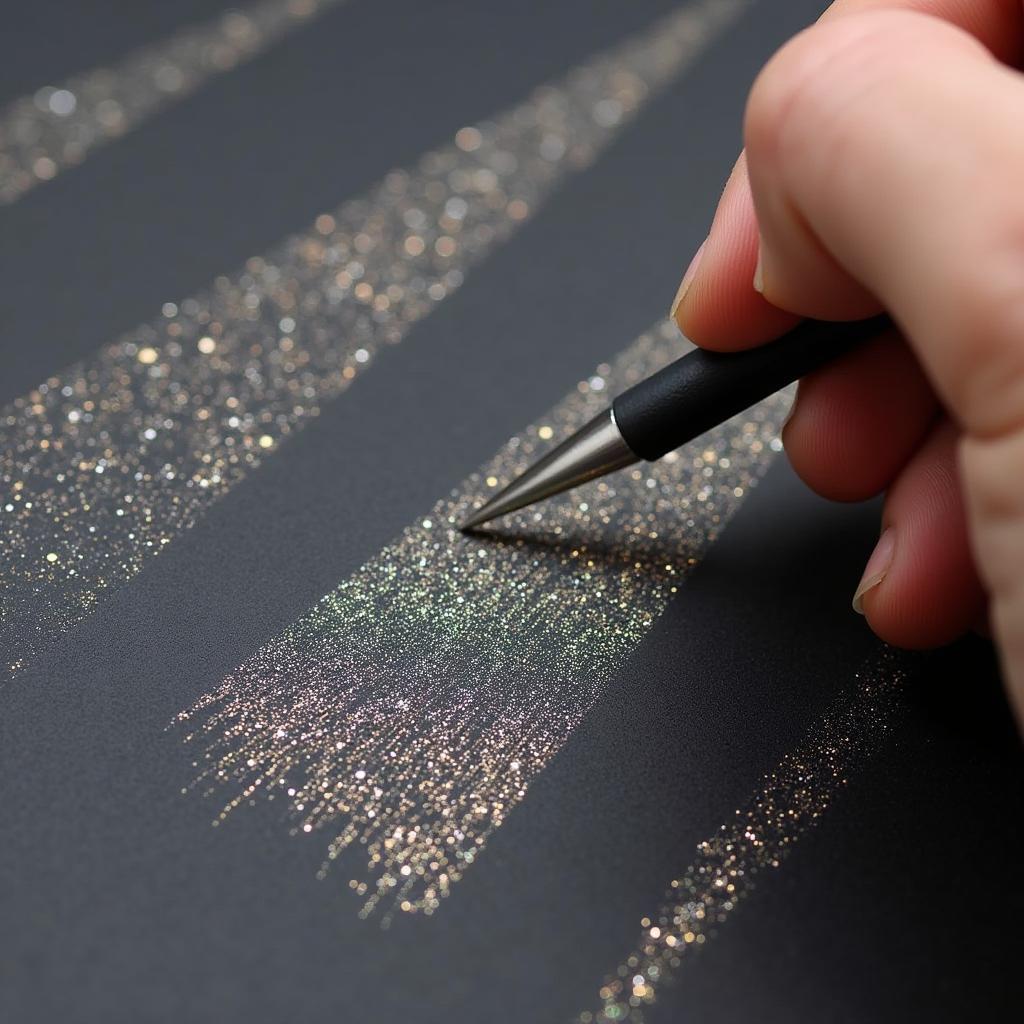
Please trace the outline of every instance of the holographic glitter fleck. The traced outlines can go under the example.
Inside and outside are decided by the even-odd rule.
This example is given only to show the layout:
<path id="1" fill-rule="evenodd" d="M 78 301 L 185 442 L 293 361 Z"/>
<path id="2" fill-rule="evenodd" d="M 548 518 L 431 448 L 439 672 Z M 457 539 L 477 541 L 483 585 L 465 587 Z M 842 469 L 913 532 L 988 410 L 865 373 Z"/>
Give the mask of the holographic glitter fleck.
<path id="1" fill-rule="evenodd" d="M 313 833 L 325 851 L 325 868 L 352 847 L 363 867 L 350 881 L 367 914 L 382 903 L 385 924 L 395 909 L 432 913 L 604 691 L 618 662 L 645 636 L 683 580 L 781 447 L 779 429 L 791 399 L 781 393 L 663 460 L 595 482 L 556 500 L 504 517 L 490 536 L 463 536 L 456 527 L 463 517 L 550 447 L 606 406 L 608 396 L 637 382 L 679 355 L 684 346 L 675 328 L 666 322 L 638 339 L 613 365 L 601 365 L 542 420 L 509 441 L 496 457 L 180 718 L 200 751 L 195 786 L 208 794 L 227 793 L 216 823 L 258 798 L 283 802 L 293 819 L 295 833 Z"/>
<path id="2" fill-rule="evenodd" d="M 240 11 L 227 11 L 212 21 L 183 30 L 154 45 L 135 51 L 114 67 L 92 69 L 55 86 L 44 87 L 7 105 L 0 113 L 0 203 L 10 203 L 40 183 L 48 181 L 67 168 L 82 162 L 92 150 L 130 131 L 158 111 L 196 91 L 204 82 L 259 54 L 294 28 L 346 0 L 261 0 Z"/>
<path id="3" fill-rule="evenodd" d="M 591 162 L 657 89 L 668 83 L 743 6 L 732 0 L 704 0 L 669 16 L 491 120 L 459 129 L 452 143 L 425 155 L 415 169 L 392 171 L 370 194 L 319 216 L 313 226 L 197 296 L 164 304 L 162 315 L 0 410 L 0 519 L 5 555 L 0 565 L 0 647 L 12 672 L 93 609 L 106 591 L 131 577 L 284 440 L 371 365 L 382 346 L 401 341 L 409 329 L 463 282 L 464 274 L 528 219 L 556 185 Z"/>
<path id="4" fill-rule="evenodd" d="M 695 859 L 682 875 L 671 882 L 663 907 L 640 921 L 641 933 L 635 948 L 602 984 L 598 994 L 600 1009 L 580 1013 L 576 1024 L 602 1024 L 615 1021 L 642 1024 L 660 986 L 667 982 L 684 957 L 703 946 L 752 891 L 757 874 L 778 866 L 796 842 L 814 827 L 847 782 L 848 775 L 881 747 L 896 721 L 904 673 L 900 654 L 888 650 L 857 676 L 855 687 L 816 723 L 802 743 L 765 776 L 762 788 L 714 836 L 698 845 Z"/>

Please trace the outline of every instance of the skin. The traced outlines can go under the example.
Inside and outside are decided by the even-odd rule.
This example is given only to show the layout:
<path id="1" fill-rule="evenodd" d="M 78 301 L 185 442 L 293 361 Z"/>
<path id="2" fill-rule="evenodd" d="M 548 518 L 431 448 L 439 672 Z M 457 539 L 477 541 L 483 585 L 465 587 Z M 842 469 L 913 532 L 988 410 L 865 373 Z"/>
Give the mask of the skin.
<path id="1" fill-rule="evenodd" d="M 1014 0 L 837 0 L 818 22 L 785 45 L 767 64 L 752 88 L 744 121 L 745 148 L 725 188 L 708 238 L 683 282 L 673 314 L 683 333 L 707 349 L 734 350 L 772 339 L 805 316 L 842 321 L 887 310 L 900 328 L 802 381 L 794 412 L 784 431 L 785 448 L 800 477 L 826 497 L 853 501 L 886 492 L 879 546 L 869 561 L 855 602 L 880 638 L 905 648 L 938 646 L 981 624 L 990 623 L 1019 720 L 1024 722 L 1024 129 L 1024 1 Z"/>

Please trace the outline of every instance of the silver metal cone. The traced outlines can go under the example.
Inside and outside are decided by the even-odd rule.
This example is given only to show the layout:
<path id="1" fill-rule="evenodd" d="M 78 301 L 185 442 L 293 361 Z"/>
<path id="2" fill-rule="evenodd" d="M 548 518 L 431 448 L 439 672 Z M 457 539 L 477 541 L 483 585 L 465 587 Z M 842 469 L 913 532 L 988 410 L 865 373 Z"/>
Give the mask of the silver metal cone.
<path id="1" fill-rule="evenodd" d="M 550 452 L 464 521 L 460 529 L 469 530 L 498 517 L 640 461 L 624 440 L 615 421 L 613 412 L 610 407 Z"/>

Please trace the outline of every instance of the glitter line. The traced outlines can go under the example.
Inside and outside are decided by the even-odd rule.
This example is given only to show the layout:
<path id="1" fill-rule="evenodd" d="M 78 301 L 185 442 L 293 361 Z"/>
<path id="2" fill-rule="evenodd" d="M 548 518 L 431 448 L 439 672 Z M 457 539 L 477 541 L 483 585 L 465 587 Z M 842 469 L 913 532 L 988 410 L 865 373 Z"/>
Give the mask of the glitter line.
<path id="1" fill-rule="evenodd" d="M 459 129 L 452 143 L 425 155 L 415 169 L 394 171 L 369 193 L 317 218 L 314 225 L 196 296 L 163 305 L 163 314 L 0 410 L 0 517 L 5 553 L 0 565 L 0 649 L 12 673 L 94 609 L 107 591 L 129 579 L 236 484 L 368 367 L 383 346 L 401 341 L 410 328 L 463 283 L 464 275 L 529 219 L 555 186 L 591 163 L 652 96 L 671 81 L 744 6 L 732 0 L 699 0 L 590 60 L 489 121 Z"/>
<path id="2" fill-rule="evenodd" d="M 69 78 L 63 85 L 42 87 L 32 95 L 19 98 L 0 110 L 0 204 L 10 204 L 33 188 L 86 159 L 96 149 L 124 135 L 161 110 L 197 91 L 205 82 L 259 55 L 287 34 L 346 0 L 261 0 L 240 11 L 229 11 L 210 21 L 184 29 L 155 44 L 134 51 L 113 67 L 95 68 Z"/>
<path id="3" fill-rule="evenodd" d="M 215 825 L 258 798 L 284 803 L 296 834 L 315 833 L 325 852 L 324 871 L 350 848 L 360 851 L 364 867 L 349 883 L 363 900 L 363 916 L 381 906 L 385 926 L 398 910 L 432 913 L 606 689 L 618 664 L 645 637 L 677 588 L 782 447 L 778 431 L 790 404 L 789 392 L 777 395 L 660 462 L 611 476 L 561 498 L 505 517 L 498 536 L 463 536 L 455 524 L 539 455 L 606 406 L 608 392 L 624 389 L 679 356 L 682 345 L 676 327 L 666 322 L 638 339 L 613 365 L 603 365 L 540 421 L 509 441 L 496 457 L 179 718 L 200 750 L 193 787 L 211 796 L 227 791 Z"/>
<path id="4" fill-rule="evenodd" d="M 670 980 L 683 958 L 704 945 L 753 891 L 756 877 L 765 870 L 778 867 L 797 841 L 815 826 L 847 782 L 849 775 L 877 752 L 891 732 L 899 709 L 899 694 L 905 675 L 902 660 L 895 652 L 888 651 L 857 676 L 853 692 L 844 696 L 814 725 L 801 744 L 764 777 L 764 786 L 714 836 L 698 845 L 695 859 L 682 875 L 670 883 L 665 902 L 652 916 L 643 918 L 637 946 L 604 981 L 598 993 L 600 1008 L 581 1012 L 576 1024 L 603 1024 L 614 1021 L 644 1024 L 644 1009 L 654 1003 L 659 988 Z"/>

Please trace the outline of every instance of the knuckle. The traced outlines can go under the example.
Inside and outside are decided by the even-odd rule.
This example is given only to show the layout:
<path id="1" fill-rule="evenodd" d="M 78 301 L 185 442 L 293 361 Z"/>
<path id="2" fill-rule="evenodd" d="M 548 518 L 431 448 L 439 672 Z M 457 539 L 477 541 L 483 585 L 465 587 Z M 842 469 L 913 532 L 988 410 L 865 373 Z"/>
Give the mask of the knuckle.
<path id="1" fill-rule="evenodd" d="M 963 45 L 965 33 L 927 15 L 905 10 L 868 10 L 817 23 L 791 39 L 771 59 L 754 82 L 748 101 L 744 125 L 745 141 L 752 163 L 785 159 L 810 161 L 825 174 L 855 167 L 857 150 L 866 132 L 873 132 L 879 105 L 885 103 L 894 79 L 907 73 L 908 65 L 922 49 L 921 44 L 926 36 L 939 46 Z"/>
<path id="2" fill-rule="evenodd" d="M 850 99 L 864 90 L 871 78 L 877 78 L 881 62 L 877 60 L 880 46 L 888 46 L 887 17 L 874 14 L 812 26 L 791 39 L 774 55 L 756 79 L 748 101 L 745 122 L 747 149 L 754 156 L 771 156 L 778 153 L 780 146 L 813 139 L 819 146 L 824 132 L 831 142 L 835 133 L 844 129 L 845 115 L 850 114 Z"/>
<path id="3" fill-rule="evenodd" d="M 783 138 L 799 110 L 803 122 L 816 120 L 815 105 L 821 93 L 817 86 L 818 75 L 822 68 L 824 56 L 817 37 L 824 33 L 812 27 L 800 33 L 784 45 L 769 61 L 756 78 L 748 98 L 744 122 L 744 139 L 749 161 L 756 166 L 776 157 Z"/>

